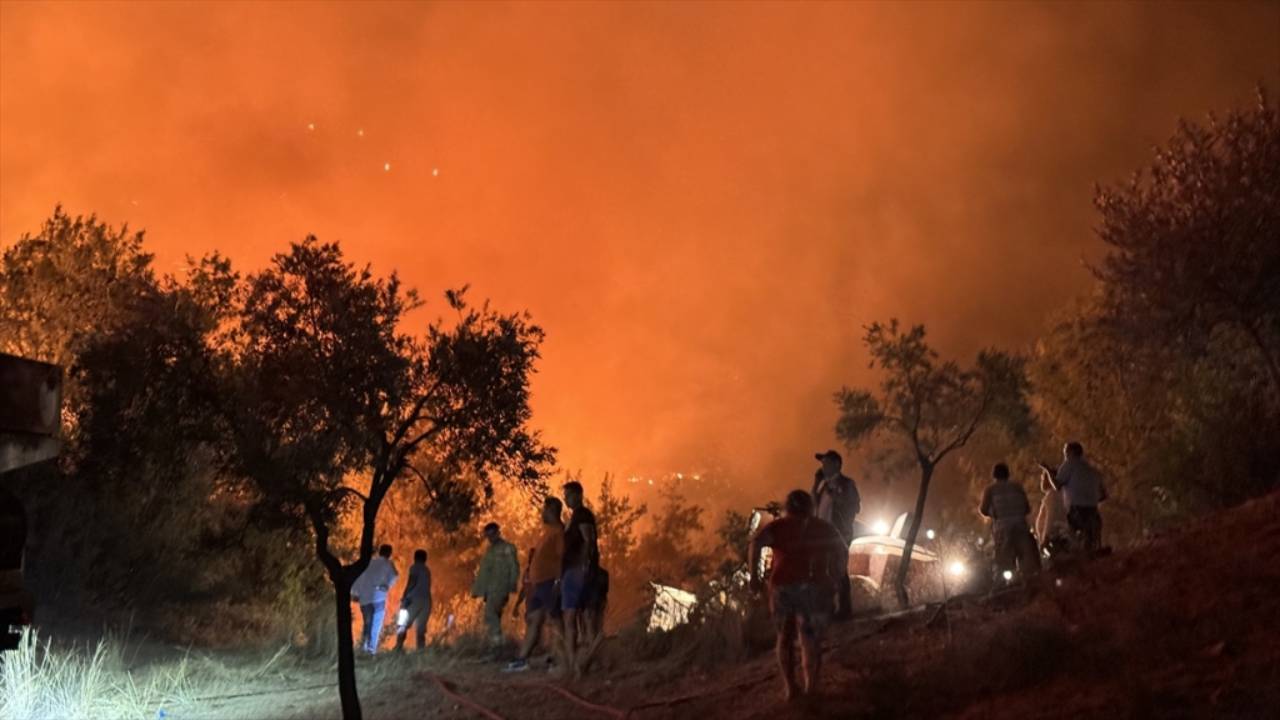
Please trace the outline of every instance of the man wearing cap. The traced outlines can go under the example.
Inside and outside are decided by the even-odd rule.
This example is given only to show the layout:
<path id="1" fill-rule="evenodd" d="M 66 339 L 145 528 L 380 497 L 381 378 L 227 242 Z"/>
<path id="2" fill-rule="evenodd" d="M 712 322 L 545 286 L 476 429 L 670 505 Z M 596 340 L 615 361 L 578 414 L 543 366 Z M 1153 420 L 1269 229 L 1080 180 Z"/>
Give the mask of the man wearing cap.
<path id="1" fill-rule="evenodd" d="M 845 564 L 846 572 L 840 573 L 836 579 L 836 608 L 834 619 L 838 621 L 850 619 L 852 615 L 851 598 L 851 587 L 847 571 L 847 551 L 852 538 L 854 520 L 860 510 L 860 496 L 854 481 L 842 473 L 842 457 L 835 449 L 815 454 L 815 459 L 821 462 L 821 467 L 816 471 L 812 493 L 816 507 L 816 516 L 830 523 L 843 539 L 846 552 Z"/>

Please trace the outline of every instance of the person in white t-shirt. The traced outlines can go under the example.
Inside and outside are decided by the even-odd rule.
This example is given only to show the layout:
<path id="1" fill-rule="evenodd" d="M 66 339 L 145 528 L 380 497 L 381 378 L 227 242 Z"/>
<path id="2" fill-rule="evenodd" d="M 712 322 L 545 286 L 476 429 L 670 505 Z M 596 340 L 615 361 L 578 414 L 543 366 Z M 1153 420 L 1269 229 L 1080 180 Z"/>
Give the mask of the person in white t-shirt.
<path id="1" fill-rule="evenodd" d="M 389 590 L 395 583 L 398 577 L 398 572 L 391 561 L 392 549 L 390 545 L 384 544 L 379 549 L 378 556 L 370 560 L 369 565 L 352 586 L 352 598 L 360 606 L 362 621 L 361 648 L 370 655 L 376 654 L 381 635 L 382 626 L 385 618 L 386 602 Z"/>
<path id="2" fill-rule="evenodd" d="M 1101 548 L 1102 519 L 1098 506 L 1108 498 L 1102 474 L 1084 458 L 1084 450 L 1081 443 L 1072 440 L 1063 447 L 1064 461 L 1056 470 L 1045 464 L 1041 466 L 1051 473 L 1052 486 L 1062 491 L 1067 511 L 1067 520 L 1072 532 L 1080 538 L 1087 552 L 1094 553 Z"/>
<path id="3" fill-rule="evenodd" d="M 1053 486 L 1050 472 L 1042 469 L 1040 488 L 1043 494 L 1036 521 L 1036 535 L 1042 549 L 1054 550 L 1070 538 L 1070 527 L 1067 520 L 1067 510 L 1063 491 Z"/>

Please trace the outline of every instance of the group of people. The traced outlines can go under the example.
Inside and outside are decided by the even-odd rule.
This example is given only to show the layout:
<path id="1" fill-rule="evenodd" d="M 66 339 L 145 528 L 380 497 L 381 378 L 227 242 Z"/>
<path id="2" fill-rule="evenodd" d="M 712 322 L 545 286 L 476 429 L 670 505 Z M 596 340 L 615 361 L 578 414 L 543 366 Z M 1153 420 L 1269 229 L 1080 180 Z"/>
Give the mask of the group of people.
<path id="1" fill-rule="evenodd" d="M 546 497 L 541 508 L 541 532 L 536 546 L 530 549 L 522 578 L 516 547 L 502 537 L 500 525 L 490 522 L 482 530 L 487 545 L 471 589 L 471 597 L 481 600 L 487 637 L 492 647 L 503 645 L 502 619 L 513 593 L 517 596 L 513 616 L 524 606 L 527 629 L 516 657 L 504 669 L 511 672 L 527 670 L 529 658 L 538 645 L 544 628 L 550 628 L 566 667 L 573 673 L 582 673 L 599 645 L 608 592 L 608 572 L 601 567 L 595 516 L 584 504 L 584 490 L 579 482 L 569 482 L 563 488 L 564 498 Z M 385 620 L 387 597 L 398 578 L 390 545 L 383 545 L 353 586 L 351 595 L 360 608 L 362 620 L 361 649 L 368 655 L 376 654 Z M 426 631 L 432 608 L 431 575 L 425 550 L 417 549 L 397 617 L 396 650 L 403 650 L 410 627 L 415 629 L 418 649 L 426 646 Z M 570 512 L 567 526 L 561 518 L 566 505 Z"/>
<path id="2" fill-rule="evenodd" d="M 1083 444 L 1072 440 L 1063 447 L 1064 461 L 1057 468 L 1041 463 L 1041 490 L 1043 495 L 1033 532 L 1028 520 L 1031 509 L 1025 490 L 1019 484 L 1010 482 L 1010 469 L 1005 463 L 997 463 L 992 469 L 992 483 L 985 489 L 979 508 L 980 513 L 991 520 L 996 574 L 1017 573 L 1023 576 L 1034 576 L 1040 569 L 1042 552 L 1051 555 L 1073 545 L 1090 554 L 1101 549 L 1102 519 L 1098 507 L 1108 497 L 1101 473 L 1085 459 Z"/>
<path id="3" fill-rule="evenodd" d="M 856 483 L 842 472 L 842 457 L 832 450 L 814 456 L 821 462 L 811 491 L 793 489 L 786 497 L 782 516 L 761 527 L 751 540 L 748 563 L 752 590 L 764 590 L 761 557 L 767 547 L 772 555 L 767 588 L 771 614 L 776 630 L 776 652 L 786 698 L 817 692 L 821 663 L 821 636 L 830 622 L 852 617 L 848 565 L 855 520 L 861 505 Z M 1016 569 L 1028 576 L 1040 570 L 1040 552 L 1073 541 L 1090 553 L 1100 549 L 1102 524 L 1098 506 L 1107 496 L 1100 472 L 1085 460 L 1083 446 L 1075 441 L 1065 444 L 1063 461 L 1057 469 L 1042 463 L 1042 501 L 1037 524 L 1038 543 L 1027 521 L 1032 509 L 1021 485 L 1009 482 L 1011 472 L 1004 462 L 994 465 L 991 484 L 985 491 L 978 511 L 991 520 L 997 574 Z M 800 645 L 800 674 L 797 678 L 796 645 Z"/>
<path id="4" fill-rule="evenodd" d="M 769 606 L 776 631 L 776 652 L 787 698 L 816 691 L 821 665 L 821 635 L 830 622 L 852 618 L 849 553 L 861 500 L 855 481 L 843 473 L 841 454 L 830 449 L 814 456 L 820 462 L 811 491 L 796 489 L 787 494 L 782 516 L 761 527 L 752 538 L 749 550 L 750 585 L 755 591 L 764 589 L 761 558 L 765 547 L 772 553 L 768 583 Z M 513 615 L 518 616 L 523 605 L 527 628 L 517 654 L 503 669 L 509 672 L 525 671 L 547 628 L 567 670 L 576 675 L 584 671 L 603 637 L 602 626 L 608 591 L 608 573 L 601 567 L 595 514 L 585 506 L 583 487 L 571 481 L 564 486 L 564 498 L 546 497 L 541 508 L 541 531 L 521 574 L 516 547 L 504 539 L 497 523 L 489 523 L 483 530 L 488 545 L 471 590 L 472 597 L 482 600 L 488 638 L 495 647 L 503 643 L 502 618 L 512 594 L 517 596 Z M 1042 463 L 1042 499 L 1033 534 L 1028 518 L 1032 510 L 1024 489 L 1011 481 L 1008 465 L 996 463 L 978 510 L 991 521 L 996 573 L 1015 570 L 1027 577 L 1039 571 L 1041 553 L 1073 541 L 1090 553 L 1100 549 L 1102 522 L 1097 506 L 1108 498 L 1101 473 L 1084 459 L 1083 445 L 1073 441 L 1064 445 L 1064 461 L 1056 468 Z M 376 652 L 388 592 L 398 579 L 390 546 L 385 544 L 352 588 L 363 618 L 362 647 L 369 655 Z M 425 645 L 426 625 L 431 613 L 431 575 L 425 550 L 418 549 L 401 602 L 396 647 L 402 650 L 409 627 L 415 627 L 419 649 Z M 798 640 L 802 674 L 797 678 L 795 648 Z M 567 524 L 561 519 L 566 505 L 571 513 Z"/>
<path id="5" fill-rule="evenodd" d="M 769 605 L 776 632 L 776 652 L 787 698 L 816 692 L 821 663 L 820 637 L 830 621 L 852 618 L 851 591 L 848 564 L 854 521 L 862 505 L 855 482 L 842 472 L 842 456 L 832 449 L 814 456 L 822 465 L 815 473 L 812 492 L 797 488 L 787 495 L 782 516 L 761 527 L 752 538 L 748 557 L 751 588 L 757 591 L 763 589 L 761 556 L 765 547 L 770 549 L 772 556 L 768 581 Z M 795 647 L 799 640 L 803 682 L 797 682 Z"/>
<path id="6" fill-rule="evenodd" d="M 551 645 L 557 649 L 567 671 L 575 675 L 583 673 L 603 638 L 602 630 L 609 589 L 609 574 L 601 565 L 595 514 L 584 504 L 584 490 L 580 483 L 572 481 L 563 486 L 564 501 L 554 497 L 545 498 L 541 512 L 542 530 L 537 545 L 530 550 L 522 584 L 513 614 L 518 615 L 522 602 L 525 610 L 526 630 L 516 657 L 504 667 L 506 672 L 521 672 L 529 669 L 529 659 L 541 640 L 544 629 L 549 629 L 553 639 Z M 492 639 L 501 641 L 500 612 L 496 615 L 485 612 Z M 562 512 L 566 505 L 570 511 L 568 525 L 562 522 Z"/>
<path id="7" fill-rule="evenodd" d="M 393 547 L 385 543 L 351 587 L 352 599 L 359 605 L 362 619 L 360 649 L 368 655 L 376 654 L 385 620 L 386 602 L 390 590 L 398 580 L 399 574 L 392 560 Z M 406 587 L 402 595 L 397 620 L 396 650 L 403 650 L 410 626 L 414 628 L 418 650 L 425 647 L 427 625 L 432 610 L 431 572 L 427 564 L 427 550 L 416 549 Z"/>

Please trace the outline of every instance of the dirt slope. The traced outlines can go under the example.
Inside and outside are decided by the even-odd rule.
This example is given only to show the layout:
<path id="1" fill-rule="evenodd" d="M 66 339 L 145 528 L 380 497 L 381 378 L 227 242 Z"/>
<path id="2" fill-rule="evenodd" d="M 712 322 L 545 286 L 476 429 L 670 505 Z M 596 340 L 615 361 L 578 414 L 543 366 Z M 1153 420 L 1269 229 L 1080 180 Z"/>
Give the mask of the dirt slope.
<path id="1" fill-rule="evenodd" d="M 494 662 L 427 662 L 382 677 L 361 675 L 366 718 L 476 718 L 532 719 L 621 717 L 626 710 L 634 720 L 794 718 L 1275 718 L 1280 710 L 1280 493 L 1194 524 L 1132 550 L 1053 572 L 1025 591 L 954 601 L 944 615 L 933 608 L 890 619 L 863 620 L 838 627 L 828 636 L 823 695 L 797 703 L 781 702 L 771 652 L 743 661 L 725 661 L 708 672 L 670 658 L 631 663 L 618 647 L 609 652 L 608 670 L 572 685 L 556 684 L 542 672 L 503 676 Z M 336 693 L 281 689 L 266 702 L 209 706 L 199 717 L 337 717 Z M 561 691 L 566 690 L 597 707 L 584 706 Z M 409 659 L 378 658 L 379 666 Z"/>
<path id="2" fill-rule="evenodd" d="M 622 710 L 669 697 L 697 696 L 677 703 L 632 712 L 634 718 L 876 718 L 880 717 L 1043 718 L 1261 718 L 1280 715 L 1280 497 L 1273 495 L 1191 525 L 1136 549 L 1058 571 L 1025 592 L 956 602 L 945 615 L 925 612 L 892 620 L 856 623 L 838 628 L 828 639 L 825 694 L 797 705 L 780 702 L 771 657 L 764 656 L 708 674 L 690 673 L 662 683 L 660 663 L 585 681 L 573 688 L 579 696 Z M 505 718 L 605 717 L 609 714 L 577 706 L 525 676 L 514 681 L 479 670 L 455 675 L 458 690 Z M 431 708 L 445 716 L 454 715 L 453 702 Z M 476 716 L 460 705 L 456 716 Z"/>

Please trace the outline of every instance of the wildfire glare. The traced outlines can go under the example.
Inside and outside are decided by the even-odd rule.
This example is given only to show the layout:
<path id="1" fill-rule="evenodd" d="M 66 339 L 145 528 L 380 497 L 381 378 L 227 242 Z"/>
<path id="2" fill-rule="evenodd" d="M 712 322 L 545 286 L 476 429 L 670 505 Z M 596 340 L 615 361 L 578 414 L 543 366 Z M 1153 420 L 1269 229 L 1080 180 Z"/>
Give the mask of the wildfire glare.
<path id="1" fill-rule="evenodd" d="M 53 354 L 66 379 L 61 425 L 41 439 L 67 451 L 5 478 L 0 521 L 15 567 L 0 566 L 0 596 L 66 601 L 3 623 L 25 652 L 0 658 L 0 716 L 173 718 L 215 697 L 203 680 L 302 691 L 310 664 L 345 678 L 321 699 L 340 697 L 349 718 L 359 675 L 370 698 L 437 666 L 477 678 L 434 678 L 446 695 L 496 687 L 499 669 L 470 660 L 514 650 L 516 622 L 532 643 L 505 670 L 541 667 L 540 618 L 557 627 L 565 682 L 602 667 L 610 701 L 654 709 L 655 666 L 676 714 L 720 702 L 757 649 L 756 628 L 809 657 L 815 642 L 875 644 L 872 661 L 895 672 L 911 660 L 912 702 L 960 702 L 953 654 L 1003 677 L 1032 643 L 975 642 L 1026 628 L 1064 658 L 1033 678 L 1057 699 L 1078 696 L 1075 668 L 1152 628 L 1097 621 L 1097 633 L 1045 632 L 1040 584 L 1111 613 L 1090 594 L 1122 591 L 1147 606 L 1177 600 L 1158 583 L 1081 583 L 1073 567 L 1168 574 L 1169 563 L 1104 557 L 1161 550 L 1149 535 L 1204 500 L 1217 512 L 1261 491 L 1276 423 L 1273 307 L 1220 289 L 1266 287 L 1273 262 L 1242 250 L 1215 256 L 1247 259 L 1190 283 L 1206 246 L 1269 229 L 1267 222 L 1223 222 L 1265 194 L 1254 152 L 1273 152 L 1274 101 L 1280 78 L 1280 3 L 762 3 L 128 3 L 0 3 L 0 353 Z M 129 612 L 173 646 L 229 648 L 227 673 L 174 656 L 176 670 L 115 635 L 82 647 L 78 626 Z M 1068 516 L 1032 532 L 1043 565 L 1003 564 L 1023 502 L 983 489 L 996 462 L 1035 504 Z M 1197 674 L 1215 657 L 1244 671 L 1247 635 L 1220 615 L 1195 645 Z M 859 691 L 821 702 L 856 709 L 883 676 L 830 664 Z M 1199 560 L 1180 564 L 1209 593 L 1247 577 Z M 813 516 L 771 523 L 793 489 L 812 490 Z M 1237 678 L 1207 691 L 1216 711 L 1250 700 Z M 427 653 L 400 661 L 376 657 L 408 636 L 411 622 Z M 942 626 L 908 611 L 869 636 L 867 621 L 940 602 Z M 1190 596 L 1175 617 L 1239 606 Z M 285 646 L 261 665 L 239 656 L 276 638 Z M 368 704 L 396 718 L 416 691 Z M 845 477 L 823 479 L 831 464 L 824 448 L 841 447 Z M 350 641 L 366 629 L 368 658 L 355 661 Z M 833 625 L 808 622 L 828 598 Z M 725 713 L 755 704 L 756 682 Z M 1081 432 L 1086 461 L 1061 436 Z M 1013 617 L 1033 598 L 1034 625 Z M 993 432 L 1015 418 L 1026 433 Z M 1237 113 L 1251 102 L 1264 125 Z M 1020 683 L 1015 711 L 1033 702 Z"/>
<path id="2" fill-rule="evenodd" d="M 655 475 L 660 467 L 721 462 L 736 483 L 772 497 L 789 487 L 810 443 L 831 438 L 830 389 L 868 379 L 858 338 L 866 321 L 891 315 L 923 322 L 950 353 L 1025 342 L 1091 278 L 1079 259 L 1094 252 L 1089 186 L 1125 174 L 1177 118 L 1246 101 L 1255 81 L 1280 86 L 1274 51 L 1275 6 L 1223 3 L 1210 25 L 1192 5 L 1017 5 L 761 4 L 739 14 L 715 3 L 664 5 L 492 5 L 493 21 L 476 22 L 469 4 L 3 3 L 0 115 L 0 245 L 36 228 L 55 203 L 147 231 L 147 245 L 161 266 L 216 250 L 250 271 L 288 243 L 313 233 L 424 293 L 465 281 L 497 307 L 528 310 L 549 333 L 534 385 L 535 418 L 570 469 Z M 1199 67 L 1176 83 L 1164 82 L 1169 67 Z M 974 53 L 972 36 L 1009 36 Z M 322 46 L 325 62 L 301 63 Z"/>

